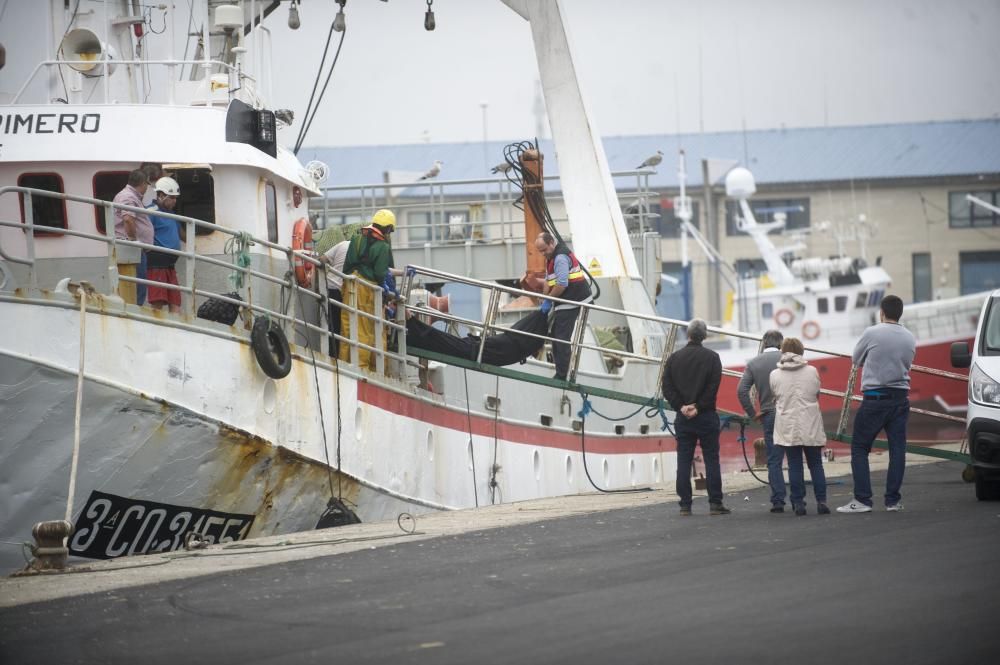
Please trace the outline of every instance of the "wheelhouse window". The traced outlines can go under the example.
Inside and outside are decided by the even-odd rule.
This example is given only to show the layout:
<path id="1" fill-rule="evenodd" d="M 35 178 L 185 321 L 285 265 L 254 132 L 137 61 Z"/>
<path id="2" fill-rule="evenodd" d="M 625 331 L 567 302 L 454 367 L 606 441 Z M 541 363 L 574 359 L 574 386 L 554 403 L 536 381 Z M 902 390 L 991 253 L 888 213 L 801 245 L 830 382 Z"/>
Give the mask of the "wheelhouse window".
<path id="1" fill-rule="evenodd" d="M 848 300 L 848 296 L 844 295 L 837 295 L 834 300 L 835 311 L 840 312 L 844 312 L 847 308 Z"/>
<path id="2" fill-rule="evenodd" d="M 127 184 L 129 171 L 108 171 L 96 173 L 93 178 L 93 194 L 94 198 L 110 202 Z M 94 210 L 96 227 L 101 234 L 106 234 L 105 221 L 105 208 L 96 206 Z"/>
<path id="3" fill-rule="evenodd" d="M 868 297 L 868 293 L 862 291 L 857 294 L 855 304 L 855 308 L 864 308 L 867 304 Z"/>
<path id="4" fill-rule="evenodd" d="M 276 192 L 274 185 L 269 181 L 265 183 L 265 208 L 268 238 L 271 243 L 278 243 L 278 226 L 277 215 Z"/>
<path id="5" fill-rule="evenodd" d="M 817 299 L 817 310 L 819 314 L 824 314 L 828 313 L 829 309 L 829 305 L 827 297 L 822 297 Z"/>
<path id="6" fill-rule="evenodd" d="M 775 215 L 782 212 L 785 216 L 785 230 L 805 229 L 810 227 L 810 201 L 807 197 L 799 199 L 773 199 L 749 201 L 750 206 L 758 223 L 763 224 L 775 221 Z M 734 201 L 727 201 L 726 206 L 726 223 L 727 235 L 732 236 L 744 235 L 737 227 L 737 214 L 740 208 Z"/>
<path id="7" fill-rule="evenodd" d="M 49 235 L 59 235 L 57 229 L 67 229 L 67 215 L 65 201 L 61 199 L 32 194 L 30 198 L 32 213 L 32 223 L 35 227 L 34 234 L 42 236 Z M 55 173 L 30 173 L 20 175 L 17 182 L 18 186 L 43 190 L 59 193 L 64 193 L 64 187 L 62 177 Z M 24 193 L 19 193 L 20 214 L 22 223 L 26 223 Z"/>
<path id="8" fill-rule="evenodd" d="M 761 306 L 761 314 L 762 318 L 766 319 L 770 319 L 774 314 L 774 310 L 772 302 L 764 302 Z"/>
<path id="9" fill-rule="evenodd" d="M 214 224 L 216 220 L 214 201 L 214 182 L 211 171 L 206 168 L 194 168 L 172 169 L 168 166 L 165 171 L 177 181 L 181 194 L 177 201 L 174 213 Z M 195 235 L 209 235 L 214 231 L 210 228 L 196 225 Z"/>

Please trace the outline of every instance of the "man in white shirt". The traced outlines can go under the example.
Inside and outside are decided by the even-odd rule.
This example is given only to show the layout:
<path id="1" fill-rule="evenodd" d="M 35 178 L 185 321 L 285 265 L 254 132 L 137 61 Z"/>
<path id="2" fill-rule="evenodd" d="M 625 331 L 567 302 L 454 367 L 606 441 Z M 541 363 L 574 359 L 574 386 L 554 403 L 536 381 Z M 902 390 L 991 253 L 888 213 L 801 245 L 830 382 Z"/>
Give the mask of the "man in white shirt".
<path id="1" fill-rule="evenodd" d="M 343 302 L 342 290 L 343 282 L 342 273 L 350 241 L 346 240 L 336 244 L 319 258 L 329 269 L 325 270 L 328 294 L 328 315 L 330 331 L 334 335 L 341 335 L 341 319 L 339 303 Z M 335 359 L 338 355 L 339 347 L 338 340 L 334 337 L 330 337 L 329 354 Z"/>

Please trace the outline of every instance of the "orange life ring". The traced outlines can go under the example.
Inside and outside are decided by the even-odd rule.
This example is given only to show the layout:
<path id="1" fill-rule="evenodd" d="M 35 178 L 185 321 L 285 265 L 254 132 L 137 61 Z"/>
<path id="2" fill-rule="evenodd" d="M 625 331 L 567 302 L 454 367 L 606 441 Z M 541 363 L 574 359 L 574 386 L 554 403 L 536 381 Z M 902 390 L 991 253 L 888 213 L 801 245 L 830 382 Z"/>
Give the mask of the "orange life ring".
<path id="1" fill-rule="evenodd" d="M 786 327 L 794 321 L 795 315 L 793 311 L 787 308 L 783 308 L 776 311 L 774 315 L 774 322 L 780 327 Z"/>
<path id="2" fill-rule="evenodd" d="M 802 335 L 805 339 L 810 340 L 816 339 L 819 336 L 821 329 L 818 323 L 814 321 L 805 321 L 802 326 Z"/>
<path id="3" fill-rule="evenodd" d="M 294 223 L 292 239 L 292 250 L 312 252 L 314 248 L 311 225 L 307 219 L 301 218 Z M 293 258 L 295 277 L 298 284 L 305 287 L 312 286 L 316 266 L 296 253 Z"/>

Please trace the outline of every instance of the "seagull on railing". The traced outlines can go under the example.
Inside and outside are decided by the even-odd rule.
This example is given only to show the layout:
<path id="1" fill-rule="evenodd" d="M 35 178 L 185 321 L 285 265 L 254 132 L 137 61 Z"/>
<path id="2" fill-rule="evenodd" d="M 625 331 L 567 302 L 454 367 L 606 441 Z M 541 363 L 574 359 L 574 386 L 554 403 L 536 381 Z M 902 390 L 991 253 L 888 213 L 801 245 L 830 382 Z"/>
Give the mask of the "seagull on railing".
<path id="1" fill-rule="evenodd" d="M 512 168 L 512 164 L 506 161 L 499 163 L 491 169 L 491 173 L 496 174 L 501 173 L 505 174 Z"/>
<path id="2" fill-rule="evenodd" d="M 439 160 L 435 160 L 433 165 L 426 173 L 421 176 L 418 180 L 424 180 L 436 177 L 440 173 L 442 164 L 444 163 Z"/>
<path id="3" fill-rule="evenodd" d="M 654 167 L 658 165 L 662 162 L 663 154 L 661 150 L 657 150 L 656 154 L 649 157 L 638 166 L 637 165 L 636 169 L 640 169 L 650 167 Z"/>

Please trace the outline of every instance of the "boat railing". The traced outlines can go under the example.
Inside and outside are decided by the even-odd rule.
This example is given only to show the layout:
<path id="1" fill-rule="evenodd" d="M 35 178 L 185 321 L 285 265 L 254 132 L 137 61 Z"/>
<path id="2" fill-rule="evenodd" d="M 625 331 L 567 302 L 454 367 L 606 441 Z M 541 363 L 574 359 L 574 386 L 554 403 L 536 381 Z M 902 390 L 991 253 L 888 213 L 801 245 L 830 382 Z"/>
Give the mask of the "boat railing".
<path id="1" fill-rule="evenodd" d="M 637 362 L 657 364 L 659 369 L 657 381 L 658 391 L 667 361 L 674 351 L 679 337 L 686 334 L 688 321 L 615 309 L 591 303 L 581 303 L 542 295 L 537 293 L 418 266 L 408 266 L 402 289 L 405 301 L 419 276 L 426 277 L 429 281 L 462 284 L 478 288 L 488 292 L 486 312 L 480 322 L 438 312 L 429 308 L 411 308 L 422 314 L 430 314 L 444 320 L 479 328 L 482 332 L 477 362 L 481 360 L 486 337 L 492 333 L 511 332 L 552 342 L 552 338 L 512 329 L 497 322 L 502 294 L 515 298 L 525 296 L 541 300 L 550 300 L 554 305 L 565 304 L 580 306 L 580 312 L 569 342 L 571 349 L 569 372 L 564 387 L 587 389 L 578 385 L 577 381 L 581 352 L 588 350 Z M 612 350 L 583 341 L 591 314 L 596 312 L 624 319 L 639 319 L 653 324 L 666 332 L 662 355 L 656 356 L 638 351 Z M 841 400 L 840 413 L 836 430 L 828 433 L 833 440 L 850 441 L 847 429 L 851 404 L 862 401 L 862 396 L 854 393 L 860 367 L 852 363 L 845 387 L 821 387 L 821 394 Z M 762 335 L 709 326 L 708 331 L 715 336 L 755 341 L 760 349 Z M 911 374 L 926 374 L 966 383 L 967 375 L 913 364 Z M 964 424 L 964 418 L 953 415 L 911 406 L 911 413 L 921 414 L 935 420 Z M 852 355 L 812 346 L 805 346 L 806 353 L 850 359 Z M 740 378 L 742 372 L 724 369 L 723 375 Z M 634 396 L 633 402 L 644 403 L 641 396 Z"/>
<path id="2" fill-rule="evenodd" d="M 212 105 L 214 92 L 218 87 L 217 81 L 213 86 L 212 71 L 216 71 L 228 77 L 226 102 L 230 100 L 242 89 L 245 81 L 256 82 L 254 77 L 234 65 L 217 60 L 169 59 L 148 60 L 144 59 L 121 60 L 117 59 L 100 59 L 86 62 L 87 66 L 100 67 L 136 66 L 143 77 L 151 78 L 147 72 L 148 67 L 166 68 L 165 86 L 167 95 L 166 100 L 157 99 L 155 103 L 190 105 L 193 100 L 188 99 L 178 100 L 179 86 L 179 69 L 188 66 L 201 68 L 205 73 L 204 78 L 192 82 L 205 88 L 205 100 L 200 100 L 206 105 Z M 80 60 L 46 60 L 38 63 L 29 75 L 11 101 L 10 105 L 27 104 L 65 104 L 67 100 L 46 99 L 39 102 L 22 100 L 31 85 L 42 71 L 48 71 L 52 68 L 65 66 L 74 67 L 82 66 Z M 112 102 L 110 76 L 102 76 L 103 97 L 95 100 L 88 99 L 84 104 L 104 104 Z M 152 82 L 148 80 L 144 82 L 147 86 Z"/>
<path id="3" fill-rule="evenodd" d="M 311 211 L 317 214 L 317 227 L 322 229 L 339 223 L 369 219 L 378 208 L 392 208 L 399 220 L 393 249 L 421 248 L 428 245 L 459 243 L 469 240 L 482 243 L 524 239 L 523 215 L 516 208 L 520 200 L 520 190 L 503 175 L 489 178 L 446 180 L 434 179 L 332 186 L 322 188 L 323 196 L 310 199 Z M 611 176 L 619 183 L 630 183 L 629 195 L 642 202 L 628 218 L 631 231 L 638 234 L 656 230 L 658 216 L 646 202 L 660 195 L 650 190 L 649 178 L 655 172 L 644 169 L 614 172 Z M 559 214 L 563 207 L 559 206 L 553 211 L 556 224 L 568 234 L 567 218 Z M 547 198 L 554 202 L 563 201 L 557 187 Z M 560 175 L 546 175 L 544 181 L 551 184 L 559 182 Z M 409 213 L 426 214 L 425 221 L 415 221 Z"/>
<path id="4" fill-rule="evenodd" d="M 339 342 L 350 344 L 350 362 L 357 366 L 360 349 L 367 349 L 376 356 L 376 372 L 384 374 L 387 358 L 413 367 L 418 365 L 406 351 L 406 316 L 423 314 L 482 330 L 476 368 L 487 372 L 495 369 L 481 364 L 486 338 L 494 333 L 511 332 L 553 343 L 553 337 L 513 329 L 498 322 L 502 296 L 546 299 L 555 305 L 566 304 L 581 307 L 569 343 L 571 353 L 567 381 L 521 375 L 517 378 L 598 394 L 613 399 L 642 404 L 654 401 L 663 408 L 664 404 L 659 392 L 665 367 L 689 321 L 627 311 L 590 303 L 579 303 L 412 264 L 405 269 L 401 290 L 402 298 L 394 319 L 383 318 L 383 288 L 335 270 L 339 276 L 373 292 L 374 313 L 369 313 L 346 302 L 335 305 L 349 312 L 350 336 L 335 336 Z M 115 237 L 115 209 L 149 215 L 149 210 L 88 197 L 6 185 L 0 188 L 0 195 L 21 195 L 23 202 L 24 222 L 0 220 L 0 228 L 16 228 L 23 231 L 25 256 L 15 256 L 4 244 L 5 235 L 0 234 L 0 259 L 27 267 L 29 286 L 38 289 L 34 231 L 79 237 L 107 244 L 108 295 L 118 294 L 120 283 L 153 285 L 187 293 L 187 313 L 194 322 L 197 316 L 196 297 L 212 298 L 236 305 L 255 315 L 271 316 L 285 327 L 298 327 L 325 340 L 333 334 L 326 328 L 310 322 L 296 307 L 302 295 L 321 306 L 319 317 L 326 313 L 331 300 L 318 290 L 323 281 L 317 280 L 310 289 L 297 284 L 293 268 L 297 261 L 314 264 L 318 274 L 331 269 L 309 252 L 294 249 L 215 224 L 173 213 L 157 212 L 158 216 L 174 219 L 186 225 L 187 238 L 196 238 L 195 229 L 200 227 L 229 236 L 233 242 L 256 245 L 284 256 L 288 269 L 281 277 L 253 268 L 252 264 L 226 260 L 197 252 L 197 242 L 188 242 L 188 249 L 174 250 Z M 577 384 L 581 353 L 592 351 L 626 361 L 655 364 L 658 368 L 657 396 L 627 395 Z M 488 304 L 482 320 L 467 319 L 411 303 L 411 292 L 420 277 L 439 282 L 465 285 L 488 291 Z M 609 349 L 584 340 L 590 316 L 595 313 L 620 320 L 639 319 L 663 333 L 665 342 L 654 347 L 663 351 L 657 356 L 637 350 Z M 33 224 L 32 198 L 37 196 L 89 204 L 104 211 L 105 235 Z M 187 258 L 179 285 L 171 285 L 122 273 L 120 264 L 138 264 L 139 250 L 153 250 Z M 219 292 L 199 288 L 199 266 L 214 266 L 239 273 L 246 281 L 246 300 L 237 300 Z M 844 389 L 824 387 L 820 393 L 842 400 L 837 429 L 829 434 L 834 440 L 849 440 L 846 430 L 851 403 L 863 399 L 854 392 L 859 366 L 852 365 Z M 254 301 L 251 277 L 281 288 L 281 310 Z M 361 316 L 375 321 L 375 345 L 366 345 L 357 339 L 357 322 Z M 944 370 L 914 365 L 910 370 L 967 383 L 967 376 Z M 762 342 L 759 335 L 722 328 L 708 327 L 713 335 Z M 910 412 L 953 423 L 964 423 L 964 418 L 913 407 Z M 397 332 L 397 351 L 388 350 L 383 337 L 385 329 Z M 807 352 L 850 359 L 850 355 L 807 345 Z M 738 378 L 742 373 L 723 369 L 725 375 Z M 125 315 L 140 318 L 136 313 L 125 310 Z"/>
<path id="5" fill-rule="evenodd" d="M 347 303 L 336 303 L 339 308 L 347 311 L 351 322 L 349 336 L 336 335 L 337 342 L 349 344 L 351 363 L 358 364 L 358 349 L 366 349 L 375 355 L 377 372 L 384 373 L 386 358 L 412 365 L 417 364 L 405 355 L 405 344 L 398 353 L 386 348 L 384 331 L 396 331 L 405 337 L 405 327 L 400 321 L 383 318 L 383 288 L 351 275 L 345 275 L 320 261 L 311 252 L 293 249 L 243 232 L 187 216 L 157 211 L 156 216 L 175 220 L 185 225 L 187 239 L 197 239 L 196 228 L 227 235 L 231 241 L 246 248 L 257 246 L 284 256 L 288 270 L 280 276 L 254 268 L 252 262 L 241 263 L 235 256 L 226 259 L 197 251 L 197 240 L 186 242 L 187 249 L 176 250 L 115 236 L 115 210 L 150 215 L 150 210 L 89 197 L 16 186 L 0 187 L 0 197 L 17 194 L 22 200 L 24 222 L 0 220 L 0 228 L 22 229 L 24 239 L 23 256 L 18 256 L 4 244 L 4 236 L 0 233 L 0 259 L 26 267 L 29 287 L 39 289 L 35 232 L 81 238 L 105 244 L 107 249 L 108 296 L 119 296 L 127 303 L 135 304 L 135 294 L 121 285 L 143 284 L 181 292 L 187 296 L 183 309 L 192 323 L 197 322 L 198 298 L 215 300 L 231 304 L 243 309 L 251 316 L 266 316 L 280 322 L 282 328 L 305 331 L 307 340 L 313 336 L 328 340 L 333 334 L 328 328 L 314 324 L 301 312 L 303 296 L 318 305 L 317 312 L 320 318 L 328 314 L 330 299 L 320 288 L 325 286 L 324 271 L 332 271 L 357 287 L 372 290 L 376 315 Z M 92 205 L 103 212 L 105 234 L 35 224 L 33 210 L 34 197 L 43 197 Z M 186 259 L 183 270 L 178 271 L 178 285 L 167 284 L 130 274 L 139 261 L 141 250 L 152 250 Z M 239 300 L 224 293 L 199 287 L 200 272 L 209 266 L 231 271 L 240 278 L 232 280 L 244 285 L 245 299 Z M 280 288 L 283 306 L 279 310 L 255 300 L 253 280 Z M 314 289 L 299 285 L 292 267 L 302 262 L 315 265 L 318 278 Z M 373 319 L 376 333 L 374 347 L 361 342 L 357 336 L 359 318 Z M 125 309 L 124 316 L 139 317 Z"/>

